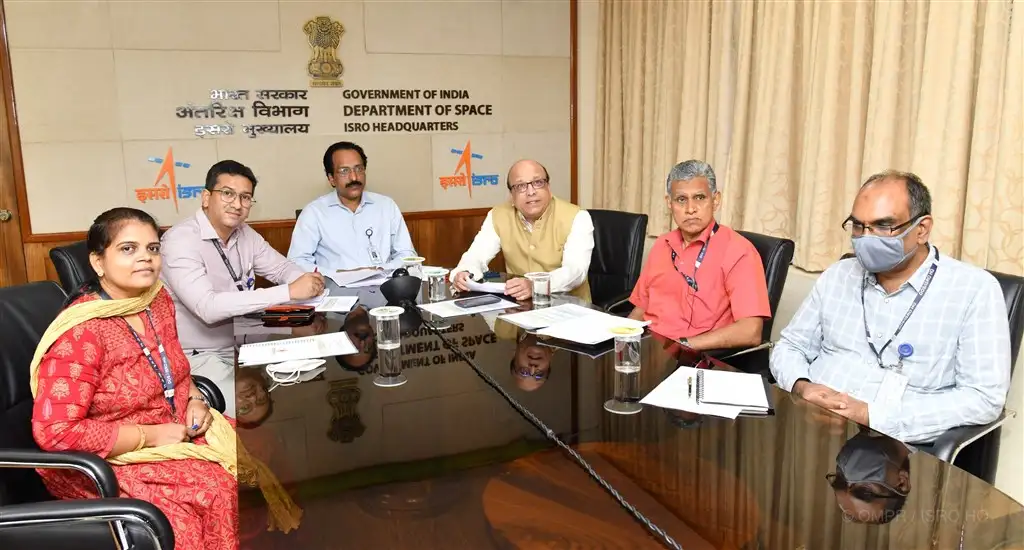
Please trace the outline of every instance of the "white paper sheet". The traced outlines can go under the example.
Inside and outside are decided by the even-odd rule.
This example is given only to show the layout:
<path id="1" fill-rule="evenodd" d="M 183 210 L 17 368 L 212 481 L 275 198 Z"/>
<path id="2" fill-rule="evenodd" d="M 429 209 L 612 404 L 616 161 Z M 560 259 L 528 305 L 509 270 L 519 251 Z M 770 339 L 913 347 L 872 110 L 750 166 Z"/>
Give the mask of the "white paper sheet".
<path id="1" fill-rule="evenodd" d="M 515 313 L 499 316 L 505 321 L 530 330 L 534 330 L 550 326 L 559 323 L 597 315 L 604 315 L 600 311 L 573 304 L 564 304 L 557 306 Z"/>
<path id="2" fill-rule="evenodd" d="M 335 297 L 329 297 L 323 300 L 323 302 L 316 307 L 316 312 L 349 312 L 358 300 L 358 296 L 337 296 Z"/>
<path id="3" fill-rule="evenodd" d="M 256 365 L 303 359 L 308 359 L 355 354 L 357 350 L 351 342 L 345 332 L 338 332 L 300 338 L 286 339 L 241 345 L 239 349 L 238 361 L 240 365 Z"/>
<path id="4" fill-rule="evenodd" d="M 636 328 L 643 328 L 651 323 L 647 321 L 638 321 L 595 311 L 594 314 L 560 322 L 538 330 L 538 334 L 587 345 L 595 345 L 612 339 L 616 336 L 612 329 L 623 327 Z"/>
<path id="5" fill-rule="evenodd" d="M 644 397 L 639 401 L 643 404 L 677 410 L 681 410 L 698 414 L 716 416 L 733 419 L 738 417 L 743 408 L 725 405 L 697 404 L 697 369 L 692 367 L 680 367 Z M 692 379 L 692 393 L 690 389 L 689 379 Z"/>
<path id="6" fill-rule="evenodd" d="M 322 293 L 318 296 L 307 300 L 294 300 L 287 302 L 287 305 L 318 306 L 323 300 L 328 297 L 330 293 L 329 289 L 325 288 Z"/>
<path id="7" fill-rule="evenodd" d="M 505 290 L 505 282 L 488 282 L 478 283 L 468 279 L 466 283 L 469 290 L 473 291 L 500 294 L 504 294 Z"/>
<path id="8" fill-rule="evenodd" d="M 358 269 L 360 270 L 338 272 L 336 271 L 332 273 L 326 272 L 323 274 L 328 277 L 336 284 L 340 287 L 353 287 L 353 284 L 373 278 L 380 278 L 386 281 L 386 276 L 383 271 L 375 269 Z"/>
<path id="9" fill-rule="evenodd" d="M 448 318 L 509 308 L 518 307 L 516 303 L 501 299 L 499 302 L 470 308 L 462 308 L 455 305 L 453 300 L 439 302 L 419 305 L 420 308 L 433 314 L 444 318 Z"/>
<path id="10" fill-rule="evenodd" d="M 382 274 L 354 282 L 349 283 L 344 286 L 347 288 L 378 287 L 388 280 L 388 276 Z"/>

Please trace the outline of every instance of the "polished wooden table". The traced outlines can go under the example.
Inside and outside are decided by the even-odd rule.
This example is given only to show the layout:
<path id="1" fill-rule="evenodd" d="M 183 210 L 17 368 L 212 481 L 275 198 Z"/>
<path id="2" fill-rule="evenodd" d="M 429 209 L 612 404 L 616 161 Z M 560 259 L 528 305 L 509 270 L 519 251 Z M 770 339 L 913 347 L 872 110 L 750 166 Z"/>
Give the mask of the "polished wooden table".
<path id="1" fill-rule="evenodd" d="M 345 330 L 365 354 L 331 359 L 317 379 L 272 389 L 272 410 L 258 427 L 238 430 L 242 443 L 272 468 L 304 512 L 300 528 L 287 534 L 267 531 L 265 506 L 256 491 L 241 494 L 242 549 L 425 548 L 665 548 L 671 545 L 624 508 L 584 467 L 538 428 L 538 421 L 575 452 L 633 508 L 684 549 L 817 549 L 1024 548 L 1024 507 L 992 486 L 929 455 L 904 447 L 908 467 L 893 466 L 891 475 L 908 477 L 911 489 L 897 514 L 890 499 L 870 499 L 860 491 L 834 490 L 825 476 L 836 471 L 836 456 L 863 428 L 773 388 L 774 415 L 764 418 L 720 419 L 649 407 L 634 415 L 610 414 L 602 404 L 614 394 L 614 356 L 600 348 L 570 351 L 556 341 L 540 341 L 490 314 L 430 321 L 503 390 L 507 398 L 455 355 L 434 332 L 407 320 L 402 342 L 403 386 L 387 388 L 375 386 L 374 335 L 366 310 L 384 302 L 376 290 L 362 290 L 359 307 L 348 315 L 328 314 L 296 334 Z M 654 336 L 642 341 L 641 394 L 648 392 L 679 365 L 698 361 L 677 345 Z M 880 435 L 873 441 L 877 448 L 900 449 L 900 443 Z M 240 334 L 239 341 L 287 337 L 283 334 Z M 517 412 L 508 398 L 520 403 L 536 421 Z"/>

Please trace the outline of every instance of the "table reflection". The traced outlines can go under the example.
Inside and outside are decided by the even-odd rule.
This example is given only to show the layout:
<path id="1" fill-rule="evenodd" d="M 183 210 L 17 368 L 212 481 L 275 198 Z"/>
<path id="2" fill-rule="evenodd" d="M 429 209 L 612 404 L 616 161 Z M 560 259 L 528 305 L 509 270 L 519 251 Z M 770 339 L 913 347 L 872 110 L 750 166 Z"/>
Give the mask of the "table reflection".
<path id="1" fill-rule="evenodd" d="M 847 520 L 860 523 L 883 524 L 893 521 L 903 509 L 911 489 L 910 470 L 910 455 L 912 451 L 907 445 L 866 428 L 862 428 L 856 434 L 844 443 L 836 457 L 836 470 L 825 476 L 835 494 L 836 502 Z"/>

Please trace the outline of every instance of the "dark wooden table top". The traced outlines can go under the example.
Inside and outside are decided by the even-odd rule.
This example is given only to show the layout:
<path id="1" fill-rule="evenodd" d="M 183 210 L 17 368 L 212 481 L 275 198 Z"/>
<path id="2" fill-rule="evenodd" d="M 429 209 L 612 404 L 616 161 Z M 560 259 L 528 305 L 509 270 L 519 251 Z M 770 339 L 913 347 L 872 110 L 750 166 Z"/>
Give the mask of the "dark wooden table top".
<path id="1" fill-rule="evenodd" d="M 266 512 L 260 496 L 251 490 L 242 494 L 242 549 L 664 548 L 669 546 L 617 502 L 588 472 L 444 345 L 435 333 L 408 320 L 401 348 L 406 385 L 386 389 L 373 384 L 377 362 L 369 356 L 328 359 L 325 372 L 315 380 L 272 389 L 273 412 L 260 427 L 239 430 L 241 443 L 270 466 L 304 512 L 300 528 L 287 534 L 266 531 Z M 1024 548 L 1024 507 L 992 486 L 952 466 L 878 434 L 866 448 L 906 453 L 908 466 L 892 473 L 909 477 L 910 491 L 898 513 L 886 512 L 887 499 L 869 501 L 830 486 L 825 475 L 836 471 L 836 456 L 862 428 L 773 387 L 774 414 L 764 418 L 719 419 L 646 406 L 638 415 L 609 414 L 602 405 L 614 392 L 614 359 L 607 346 L 573 352 L 560 342 L 538 340 L 491 314 L 431 321 L 506 393 L 581 457 L 634 508 L 685 549 L 993 549 Z M 363 290 L 356 310 L 348 315 L 328 314 L 295 334 L 345 330 L 362 349 L 373 348 L 373 328 L 365 310 L 384 303 L 377 290 Z M 642 341 L 641 395 L 649 391 L 680 365 L 690 365 L 699 359 L 655 335 Z M 245 341 L 288 336 L 284 334 L 240 334 Z"/>

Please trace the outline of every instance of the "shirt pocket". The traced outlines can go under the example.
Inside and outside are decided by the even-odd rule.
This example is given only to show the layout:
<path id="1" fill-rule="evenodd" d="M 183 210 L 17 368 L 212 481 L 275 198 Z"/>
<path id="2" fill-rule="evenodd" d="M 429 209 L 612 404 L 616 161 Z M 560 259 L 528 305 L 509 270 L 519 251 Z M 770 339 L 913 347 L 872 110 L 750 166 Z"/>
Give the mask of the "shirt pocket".
<path id="1" fill-rule="evenodd" d="M 901 345 L 912 347 L 912 354 L 903 359 L 903 372 L 908 378 L 909 387 L 925 390 L 933 390 L 952 386 L 955 381 L 955 363 L 956 339 L 947 340 L 943 337 L 933 337 L 930 341 L 921 339 L 915 340 L 900 337 L 894 340 L 890 345 L 897 356 Z"/>

